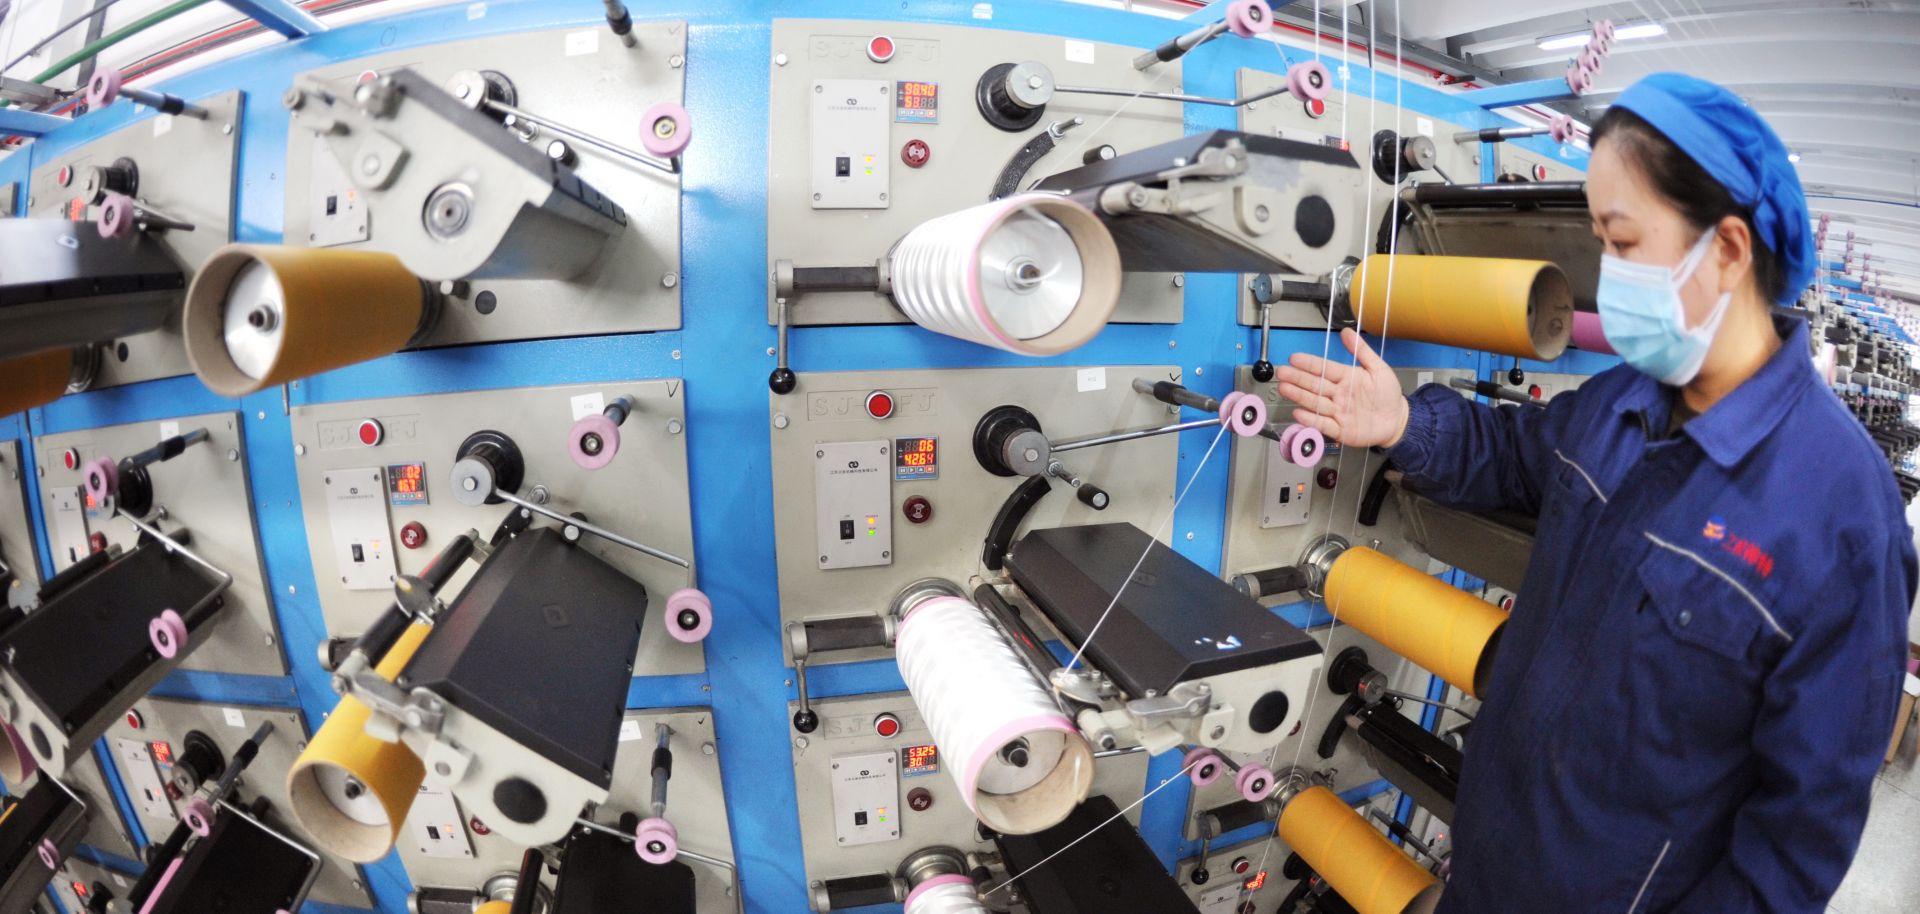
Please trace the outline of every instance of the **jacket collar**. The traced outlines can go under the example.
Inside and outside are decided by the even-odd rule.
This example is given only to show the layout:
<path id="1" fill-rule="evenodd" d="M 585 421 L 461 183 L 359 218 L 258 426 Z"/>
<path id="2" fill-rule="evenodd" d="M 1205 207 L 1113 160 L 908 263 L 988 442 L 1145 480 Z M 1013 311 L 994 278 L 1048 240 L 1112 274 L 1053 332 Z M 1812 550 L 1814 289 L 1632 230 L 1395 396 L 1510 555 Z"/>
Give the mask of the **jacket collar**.
<path id="1" fill-rule="evenodd" d="M 1720 468 L 1732 468 L 1777 426 L 1803 386 L 1815 379 L 1809 355 L 1808 326 L 1802 318 L 1776 314 L 1773 324 L 1783 343 L 1755 374 L 1703 414 L 1684 424 L 1683 429 Z M 1664 416 L 1672 389 L 1637 371 L 1634 382 L 1613 404 L 1616 414 L 1658 412 Z"/>

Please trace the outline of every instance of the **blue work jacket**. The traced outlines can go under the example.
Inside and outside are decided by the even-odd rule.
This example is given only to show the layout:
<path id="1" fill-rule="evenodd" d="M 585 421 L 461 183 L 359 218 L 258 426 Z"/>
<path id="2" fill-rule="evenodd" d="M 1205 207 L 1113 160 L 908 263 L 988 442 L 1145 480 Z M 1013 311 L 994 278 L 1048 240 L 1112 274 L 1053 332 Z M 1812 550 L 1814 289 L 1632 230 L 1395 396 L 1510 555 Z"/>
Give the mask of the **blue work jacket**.
<path id="1" fill-rule="evenodd" d="M 1406 434 L 1389 453 L 1416 491 L 1469 510 L 1511 509 L 1538 514 L 1537 545 L 1492 666 L 1482 709 L 1468 737 L 1452 835 L 1455 849 L 1440 914 L 1822 912 L 1853 858 L 1867 816 L 1872 783 L 1891 734 L 1917 570 L 1912 538 L 1886 459 L 1812 369 L 1805 322 L 1781 318 L 1779 351 L 1747 382 L 1668 437 L 1671 389 L 1622 364 L 1545 407 L 1489 407 L 1433 384 L 1414 393 Z"/>

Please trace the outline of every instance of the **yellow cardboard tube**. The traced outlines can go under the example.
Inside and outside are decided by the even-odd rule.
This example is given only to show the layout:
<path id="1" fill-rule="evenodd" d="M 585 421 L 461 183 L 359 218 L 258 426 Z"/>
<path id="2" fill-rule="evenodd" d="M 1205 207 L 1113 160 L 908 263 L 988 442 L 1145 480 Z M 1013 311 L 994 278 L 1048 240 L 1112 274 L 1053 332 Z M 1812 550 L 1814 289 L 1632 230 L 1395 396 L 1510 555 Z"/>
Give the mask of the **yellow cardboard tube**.
<path id="1" fill-rule="evenodd" d="M 503 901 L 489 901 L 478 908 L 474 914 L 508 914 L 512 906 L 511 902 Z"/>
<path id="2" fill-rule="evenodd" d="M 374 863 L 386 855 L 397 838 L 424 778 L 424 768 L 416 755 L 402 743 L 386 743 L 366 734 L 364 727 L 372 711 L 358 699 L 344 696 L 288 772 L 288 793 L 293 816 L 323 849 L 356 863 Z M 392 680 L 411 658 L 432 628 L 414 623 L 393 646 L 375 669 L 382 678 Z M 350 780 L 375 797 L 384 816 L 354 817 L 342 809 L 331 796 Z"/>
<path id="3" fill-rule="evenodd" d="M 382 252 L 232 244 L 219 249 L 201 266 L 189 288 L 182 319 L 186 352 L 196 373 L 211 390 L 234 398 L 286 382 L 391 354 L 402 348 L 420 331 L 433 295 L 395 256 Z M 245 269 L 256 263 L 265 266 L 279 291 L 261 296 L 273 312 L 257 332 L 279 338 L 277 349 L 266 368 L 257 377 L 237 365 L 227 334 L 228 311 L 261 308 L 262 300 L 243 300 L 237 281 Z"/>
<path id="4" fill-rule="evenodd" d="M 1361 327 L 1369 333 L 1547 361 L 1560 357 L 1570 341 L 1574 306 L 1570 284 L 1561 269 L 1550 262 L 1499 258 L 1414 255 L 1372 255 L 1354 272 L 1348 299 Z"/>
<path id="5" fill-rule="evenodd" d="M 1282 840 L 1361 914 L 1400 914 L 1431 909 L 1442 891 L 1439 881 L 1395 846 L 1324 786 L 1314 786 L 1302 792 L 1287 803 L 1278 822 Z"/>
<path id="6" fill-rule="evenodd" d="M 65 393 L 72 367 L 72 351 L 61 347 L 0 362 L 0 416 L 10 415 L 53 402 Z"/>
<path id="7" fill-rule="evenodd" d="M 1354 546 L 1341 553 L 1328 573 L 1324 598 L 1333 615 L 1476 698 L 1481 696 L 1498 637 L 1508 617 L 1505 611 L 1368 547 Z"/>

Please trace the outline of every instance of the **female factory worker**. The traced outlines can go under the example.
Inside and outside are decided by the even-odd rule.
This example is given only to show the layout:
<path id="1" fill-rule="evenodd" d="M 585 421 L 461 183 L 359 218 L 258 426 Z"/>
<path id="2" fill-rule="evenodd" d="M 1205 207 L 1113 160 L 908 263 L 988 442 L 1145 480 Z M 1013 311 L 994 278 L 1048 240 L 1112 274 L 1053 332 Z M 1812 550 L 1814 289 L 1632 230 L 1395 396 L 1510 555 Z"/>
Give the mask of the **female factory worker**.
<path id="1" fill-rule="evenodd" d="M 1347 445 L 1384 447 L 1411 486 L 1453 506 L 1537 513 L 1537 546 L 1494 661 L 1483 708 L 1467 742 L 1443 914 L 1598 912 L 1821 912 L 1848 868 L 1867 816 L 1871 784 L 1890 735 L 1916 572 L 1913 544 L 1886 460 L 1813 369 L 1805 322 L 1772 315 L 1769 303 L 1793 303 L 1816 269 L 1804 196 L 1783 144 L 1758 115 L 1725 89 L 1691 77 L 1658 73 L 1629 88 L 1595 126 L 1587 189 L 1593 229 L 1605 248 L 1597 297 L 1604 330 L 1625 361 L 1539 409 L 1483 406 L 1435 384 L 1403 397 L 1394 372 L 1353 332 L 1342 335 L 1358 367 L 1296 354 L 1281 375 L 1280 394 L 1301 406 L 1294 416 Z"/>

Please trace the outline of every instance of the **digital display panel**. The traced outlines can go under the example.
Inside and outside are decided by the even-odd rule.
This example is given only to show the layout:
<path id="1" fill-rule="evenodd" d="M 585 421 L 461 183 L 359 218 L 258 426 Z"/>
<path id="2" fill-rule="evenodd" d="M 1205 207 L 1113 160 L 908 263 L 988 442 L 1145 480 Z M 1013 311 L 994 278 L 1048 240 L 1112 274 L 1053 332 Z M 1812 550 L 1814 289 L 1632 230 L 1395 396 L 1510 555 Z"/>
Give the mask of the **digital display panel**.
<path id="1" fill-rule="evenodd" d="M 170 745 L 163 741 L 153 741 L 148 744 L 151 755 L 154 762 L 159 765 L 171 765 L 173 760 L 173 755 Z"/>
<path id="2" fill-rule="evenodd" d="M 1268 876 L 1268 871 L 1262 869 L 1256 875 L 1245 881 L 1243 885 L 1244 890 L 1248 892 L 1256 892 L 1263 888 L 1266 883 Z"/>
<path id="3" fill-rule="evenodd" d="M 389 465 L 387 474 L 390 503 L 395 506 L 410 505 L 425 505 L 429 503 L 425 479 L 424 464 L 414 464 Z"/>
<path id="4" fill-rule="evenodd" d="M 895 438 L 895 480 L 924 480 L 939 478 L 937 437 Z"/>
<path id="5" fill-rule="evenodd" d="M 896 82 L 896 102 L 895 121 L 899 123 L 910 123 L 933 124 L 938 122 L 938 83 L 932 82 L 901 80 Z"/>
<path id="6" fill-rule="evenodd" d="M 902 758 L 902 776 L 911 777 L 937 773 L 939 769 L 939 760 L 937 746 L 930 744 L 907 747 L 901 750 Z"/>

